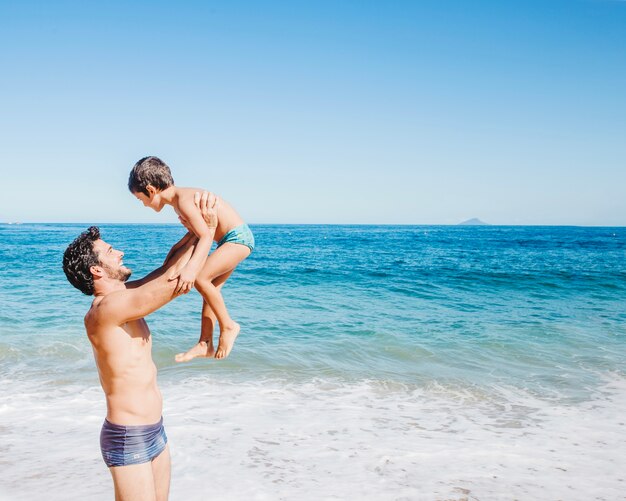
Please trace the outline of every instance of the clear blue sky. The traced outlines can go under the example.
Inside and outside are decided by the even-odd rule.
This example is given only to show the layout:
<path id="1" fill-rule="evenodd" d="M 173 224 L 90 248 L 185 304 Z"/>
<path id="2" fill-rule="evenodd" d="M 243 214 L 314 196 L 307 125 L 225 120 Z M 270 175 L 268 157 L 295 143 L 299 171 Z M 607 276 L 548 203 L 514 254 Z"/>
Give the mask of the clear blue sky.
<path id="1" fill-rule="evenodd" d="M 127 174 L 135 161 L 146 154 L 158 155 L 171 166 L 177 185 L 206 187 L 226 197 L 250 223 L 375 223 L 454 224 L 474 216 L 495 224 L 626 225 L 626 1 L 609 0 L 473 1 L 430 1 L 140 2 L 0 1 L 0 164 L 1 174 L 0 221 L 91 222 L 175 222 L 172 212 L 152 213 L 126 191 Z"/>

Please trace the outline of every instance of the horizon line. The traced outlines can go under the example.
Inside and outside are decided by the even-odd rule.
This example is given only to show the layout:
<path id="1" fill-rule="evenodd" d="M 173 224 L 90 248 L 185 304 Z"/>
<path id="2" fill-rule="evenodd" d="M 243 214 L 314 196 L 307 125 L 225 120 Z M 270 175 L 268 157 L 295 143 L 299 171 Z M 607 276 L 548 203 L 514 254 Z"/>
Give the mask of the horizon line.
<path id="1" fill-rule="evenodd" d="M 592 228 L 625 228 L 626 225 L 584 224 L 529 224 L 517 223 L 495 224 L 486 223 L 482 224 L 442 223 L 326 223 L 320 222 L 318 223 L 248 223 L 253 226 L 430 226 L 471 227 L 569 227 Z M 34 224 L 53 225 L 85 225 L 89 226 L 106 225 L 133 225 L 156 226 L 183 226 L 178 222 L 167 222 L 163 223 L 149 222 L 131 222 L 127 221 L 121 222 L 112 221 L 106 222 L 92 222 L 70 221 L 61 222 L 55 221 L 4 222 L 0 221 L 0 225 L 7 226 L 34 225 Z"/>

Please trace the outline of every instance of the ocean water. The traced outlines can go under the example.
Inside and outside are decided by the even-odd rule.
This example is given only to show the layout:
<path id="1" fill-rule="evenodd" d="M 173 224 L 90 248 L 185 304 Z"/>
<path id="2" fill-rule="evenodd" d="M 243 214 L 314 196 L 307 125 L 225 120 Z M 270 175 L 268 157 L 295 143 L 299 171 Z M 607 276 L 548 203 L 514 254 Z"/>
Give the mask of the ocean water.
<path id="1" fill-rule="evenodd" d="M 626 228 L 253 225 L 258 247 L 224 286 L 226 305 L 243 328 L 231 356 L 225 361 L 201 360 L 176 365 L 172 357 L 198 340 L 201 299 L 195 290 L 148 317 L 164 400 L 164 418 L 173 456 L 171 500 L 353 500 L 607 500 L 626 499 Z M 0 225 L 0 500 L 111 500 L 112 484 L 99 452 L 98 440 L 105 404 L 82 319 L 92 300 L 70 286 L 61 269 L 62 250 L 86 225 L 64 224 Z M 176 225 L 105 225 L 100 226 L 105 240 L 125 252 L 124 262 L 138 278 L 158 266 L 183 229 Z"/>

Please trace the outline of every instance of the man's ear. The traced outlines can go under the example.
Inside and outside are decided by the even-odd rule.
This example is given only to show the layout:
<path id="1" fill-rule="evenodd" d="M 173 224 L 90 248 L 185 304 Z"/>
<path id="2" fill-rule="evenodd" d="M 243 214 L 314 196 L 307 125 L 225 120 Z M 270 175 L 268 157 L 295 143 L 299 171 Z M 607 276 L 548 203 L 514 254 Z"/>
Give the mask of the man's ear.
<path id="1" fill-rule="evenodd" d="M 148 195 L 150 199 L 159 191 L 151 184 L 148 184 L 146 187 L 147 192 L 148 190 Z"/>
<path id="2" fill-rule="evenodd" d="M 102 278 L 104 275 L 104 271 L 102 267 L 98 266 L 91 266 L 89 270 L 94 277 L 94 279 L 98 278 Z"/>

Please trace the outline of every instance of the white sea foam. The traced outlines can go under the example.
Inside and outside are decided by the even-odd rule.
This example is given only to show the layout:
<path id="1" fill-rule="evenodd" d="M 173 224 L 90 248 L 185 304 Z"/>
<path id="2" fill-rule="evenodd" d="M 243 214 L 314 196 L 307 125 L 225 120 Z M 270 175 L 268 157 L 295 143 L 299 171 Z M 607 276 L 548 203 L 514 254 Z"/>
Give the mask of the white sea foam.
<path id="1" fill-rule="evenodd" d="M 551 403 L 515 389 L 501 387 L 488 392 L 475 389 L 434 385 L 420 388 L 378 381 L 348 383 L 329 380 L 289 383 L 275 381 L 235 383 L 202 376 L 179 382 L 161 380 L 165 402 L 164 417 L 173 457 L 171 500 L 275 500 L 279 499 L 320 500 L 366 499 L 377 500 L 472 500 L 623 499 L 626 485 L 626 380 L 617 375 L 600 388 L 591 400 L 574 404 Z M 50 501 L 78 499 L 107 500 L 112 498 L 111 480 L 99 454 L 98 437 L 105 410 L 101 389 L 77 385 L 45 385 L 5 380 L 0 385 L 0 498 L 10 500 L 46 499 Z"/>

